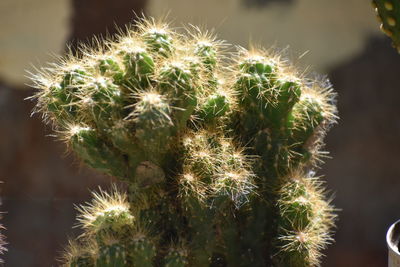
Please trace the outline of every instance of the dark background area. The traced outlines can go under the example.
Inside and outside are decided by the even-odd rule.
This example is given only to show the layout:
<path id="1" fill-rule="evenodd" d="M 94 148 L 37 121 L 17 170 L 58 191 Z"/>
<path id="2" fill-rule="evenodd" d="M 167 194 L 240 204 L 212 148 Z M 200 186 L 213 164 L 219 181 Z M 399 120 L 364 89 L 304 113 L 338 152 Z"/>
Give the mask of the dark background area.
<path id="1" fill-rule="evenodd" d="M 328 70 L 328 75 L 339 95 L 338 102 L 340 121 L 327 136 L 327 147 L 332 158 L 327 160 L 320 172 L 327 179 L 327 187 L 335 196 L 333 203 L 340 209 L 334 243 L 326 251 L 322 266 L 387 266 L 386 255 L 385 233 L 389 225 L 400 218 L 400 106 L 400 55 L 396 53 L 385 36 L 370 36 L 361 53 Z M 5 211 L 2 222 L 7 229 L 4 233 L 7 237 L 9 251 L 3 256 L 7 266 L 55 266 L 68 236 L 74 236 L 78 229 L 73 229 L 76 213 L 74 205 L 90 200 L 90 190 L 96 189 L 99 185 L 106 188 L 113 179 L 101 175 L 81 165 L 77 159 L 67 153 L 64 145 L 51 136 L 51 128 L 43 124 L 39 116 L 30 116 L 34 102 L 23 100 L 33 94 L 33 90 L 22 86 L 9 85 L 0 79 L 0 168 L 1 192 L 3 203 L 0 210 Z M 132 10 L 139 14 L 143 12 L 147 1 L 103 0 L 73 0 L 72 5 L 73 11 L 70 22 L 71 32 L 69 40 L 73 47 L 78 40 L 86 40 L 95 34 L 113 33 L 116 24 L 121 26 L 131 21 L 134 16 Z M 262 1 L 247 1 L 259 5 Z M 292 1 L 284 1 L 287 5 Z"/>

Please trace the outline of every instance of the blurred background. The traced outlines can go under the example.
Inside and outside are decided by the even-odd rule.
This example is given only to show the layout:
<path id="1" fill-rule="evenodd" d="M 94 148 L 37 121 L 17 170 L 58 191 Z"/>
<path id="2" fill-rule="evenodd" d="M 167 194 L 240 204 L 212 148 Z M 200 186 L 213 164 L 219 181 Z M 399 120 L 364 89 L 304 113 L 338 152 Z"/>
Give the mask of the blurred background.
<path id="1" fill-rule="evenodd" d="M 51 136 L 51 128 L 44 126 L 39 115 L 30 117 L 34 102 L 25 99 L 35 92 L 27 86 L 26 70 L 33 70 L 32 65 L 39 66 L 52 59 L 51 54 L 64 54 L 67 42 L 74 47 L 78 41 L 85 41 L 94 34 L 115 33 L 115 25 L 123 25 L 135 19 L 135 13 L 161 17 L 167 13 L 174 26 L 191 23 L 215 30 L 220 38 L 245 47 L 251 42 L 265 46 L 289 47 L 291 59 L 317 72 L 327 74 L 339 95 L 338 102 L 340 121 L 330 132 L 326 140 L 332 159 L 328 159 L 320 171 L 325 177 L 328 189 L 335 196 L 334 203 L 340 210 L 335 237 L 336 242 L 326 250 L 322 266 L 387 266 L 385 236 L 388 226 L 400 217 L 400 117 L 400 57 L 390 45 L 390 40 L 379 32 L 379 25 L 369 1 L 359 0 L 333 1 L 329 0 L 94 0 L 0 0 L 0 172 L 3 219 L 9 250 L 3 257 L 7 266 L 55 266 L 68 236 L 76 235 L 74 205 L 90 200 L 90 192 L 99 186 L 108 187 L 112 179 L 101 175 L 81 165 L 77 159 L 66 153 L 64 145 Z"/>

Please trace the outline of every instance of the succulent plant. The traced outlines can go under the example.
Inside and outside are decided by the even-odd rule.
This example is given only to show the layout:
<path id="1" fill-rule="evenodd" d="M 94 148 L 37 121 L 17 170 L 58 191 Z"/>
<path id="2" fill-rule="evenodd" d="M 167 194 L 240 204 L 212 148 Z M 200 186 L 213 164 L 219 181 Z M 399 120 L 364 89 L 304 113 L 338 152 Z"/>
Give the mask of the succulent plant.
<path id="1" fill-rule="evenodd" d="M 385 34 L 391 38 L 393 42 L 393 46 L 400 52 L 400 2 L 395 0 L 373 0 L 372 3 L 375 9 L 378 18 L 381 23 L 380 28 Z"/>
<path id="2" fill-rule="evenodd" d="M 113 189 L 111 193 L 102 192 L 95 194 L 92 204 L 81 206 L 79 219 L 84 234 L 71 242 L 65 256 L 67 266 L 314 266 L 319 264 L 322 251 L 331 240 L 331 230 L 334 223 L 334 209 L 325 195 L 322 182 L 313 173 L 324 157 L 322 140 L 330 125 L 336 121 L 335 95 L 327 78 L 308 78 L 295 67 L 276 49 L 237 48 L 234 53 L 224 41 L 219 41 L 211 34 L 192 27 L 182 34 L 172 30 L 167 23 L 145 18 L 112 40 L 97 40 L 94 48 L 82 47 L 78 56 L 67 56 L 32 76 L 38 90 L 36 111 L 42 113 L 45 121 L 50 122 L 59 136 L 76 155 L 93 168 L 120 179 L 128 187 L 126 191 Z"/>
<path id="3" fill-rule="evenodd" d="M 3 255 L 7 250 L 6 246 L 7 244 L 5 235 L 2 233 L 0 233 L 0 255 L 2 255 L 3 257 Z M 0 230 L 4 230 L 5 228 L 1 223 L 0 226 Z M 0 258 L 0 264 L 4 263 L 3 259 Z M 2 216 L 0 213 L 0 218 L 1 220 Z M 0 200 L 0 204 L 2 204 L 1 202 Z"/>

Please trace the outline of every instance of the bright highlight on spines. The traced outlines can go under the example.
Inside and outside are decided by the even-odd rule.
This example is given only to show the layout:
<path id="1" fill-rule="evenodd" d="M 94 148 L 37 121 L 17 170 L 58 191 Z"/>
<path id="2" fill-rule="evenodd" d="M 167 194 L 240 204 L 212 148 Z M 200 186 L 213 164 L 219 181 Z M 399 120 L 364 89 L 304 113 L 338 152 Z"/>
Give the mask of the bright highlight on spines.
<path id="1" fill-rule="evenodd" d="M 92 202 L 78 207 L 78 211 L 80 214 L 78 217 L 79 226 L 85 230 L 85 235 L 94 235 L 101 234 L 112 235 L 125 230 L 124 228 L 132 227 L 134 225 L 135 219 L 130 210 L 130 206 L 127 200 L 127 195 L 118 191 L 115 187 L 112 191 L 110 194 L 101 190 L 97 193 L 95 192 L 92 194 L 93 198 Z"/>
<path id="2" fill-rule="evenodd" d="M 277 254 L 282 264 L 290 266 L 294 264 L 297 266 L 318 266 L 322 255 L 320 251 L 333 241 L 330 232 L 334 224 L 336 216 L 334 213 L 335 209 L 331 206 L 330 201 L 324 197 L 325 193 L 319 180 L 311 174 L 307 175 L 300 172 L 295 172 L 289 176 L 289 180 L 281 185 L 278 194 L 278 203 L 280 225 L 278 231 L 278 236 L 276 241 L 278 245 L 278 250 Z"/>
<path id="3" fill-rule="evenodd" d="M 335 96 L 328 80 L 309 78 L 286 58 L 281 51 L 253 46 L 249 50 L 239 47 L 233 54 L 226 43 L 217 39 L 214 33 L 192 26 L 181 34 L 162 19 L 143 18 L 135 25 L 128 26 L 114 39 L 93 39 L 93 45 L 82 45 L 75 56 L 71 53 L 32 75 L 34 86 L 39 89 L 35 97 L 38 101 L 35 111 L 42 113 L 45 121 L 51 123 L 60 139 L 87 165 L 127 183 L 128 193 L 117 191 L 95 193 L 93 203 L 80 208 L 79 223 L 84 232 L 76 243 L 72 243 L 66 261 L 68 266 L 219 266 L 224 264 L 235 266 L 243 262 L 252 266 L 286 265 L 301 266 L 318 265 L 322 249 L 329 243 L 334 219 L 333 211 L 317 178 L 311 178 L 304 174 L 320 165 L 326 154 L 322 150 L 325 133 L 337 119 Z"/>

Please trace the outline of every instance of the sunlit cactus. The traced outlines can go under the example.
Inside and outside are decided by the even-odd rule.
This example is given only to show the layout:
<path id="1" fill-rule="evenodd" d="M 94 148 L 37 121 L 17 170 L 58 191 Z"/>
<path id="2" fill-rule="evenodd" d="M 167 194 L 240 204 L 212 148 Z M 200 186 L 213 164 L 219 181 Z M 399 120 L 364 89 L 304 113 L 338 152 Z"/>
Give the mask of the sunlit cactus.
<path id="1" fill-rule="evenodd" d="M 149 19 L 144 19 L 112 40 L 97 40 L 94 48 L 83 47 L 77 56 L 68 56 L 32 75 L 38 90 L 36 111 L 42 113 L 45 121 L 52 123 L 58 135 L 79 158 L 93 168 L 118 178 L 126 185 L 127 191 L 113 189 L 112 193 L 96 193 L 91 204 L 79 208 L 80 214 L 78 219 L 84 233 L 70 244 L 64 257 L 66 266 L 276 266 L 319 266 L 322 251 L 331 241 L 331 230 L 334 224 L 334 209 L 326 198 L 321 180 L 313 174 L 325 155 L 321 150 L 325 133 L 336 118 L 335 97 L 328 80 L 307 77 L 275 50 L 237 48 L 235 53 L 227 44 L 193 26 L 185 33 L 177 33 L 165 23 Z"/>
<path id="2" fill-rule="evenodd" d="M 3 255 L 7 250 L 6 246 L 7 244 L 5 234 L 4 236 L 3 231 L 5 228 L 1 223 L 0 225 L 0 229 L 2 233 L 0 233 L 0 255 L 3 256 Z M 0 260 L 0 264 L 4 263 L 3 259 L 1 257 Z M 0 220 L 2 217 L 0 213 L 0 215 Z M 1 205 L 1 200 L 0 203 Z"/>
<path id="3" fill-rule="evenodd" d="M 378 18 L 381 24 L 380 27 L 381 31 L 383 32 L 392 39 L 393 45 L 400 53 L 400 2 L 396 0 L 373 0 L 372 3 L 375 9 Z"/>

